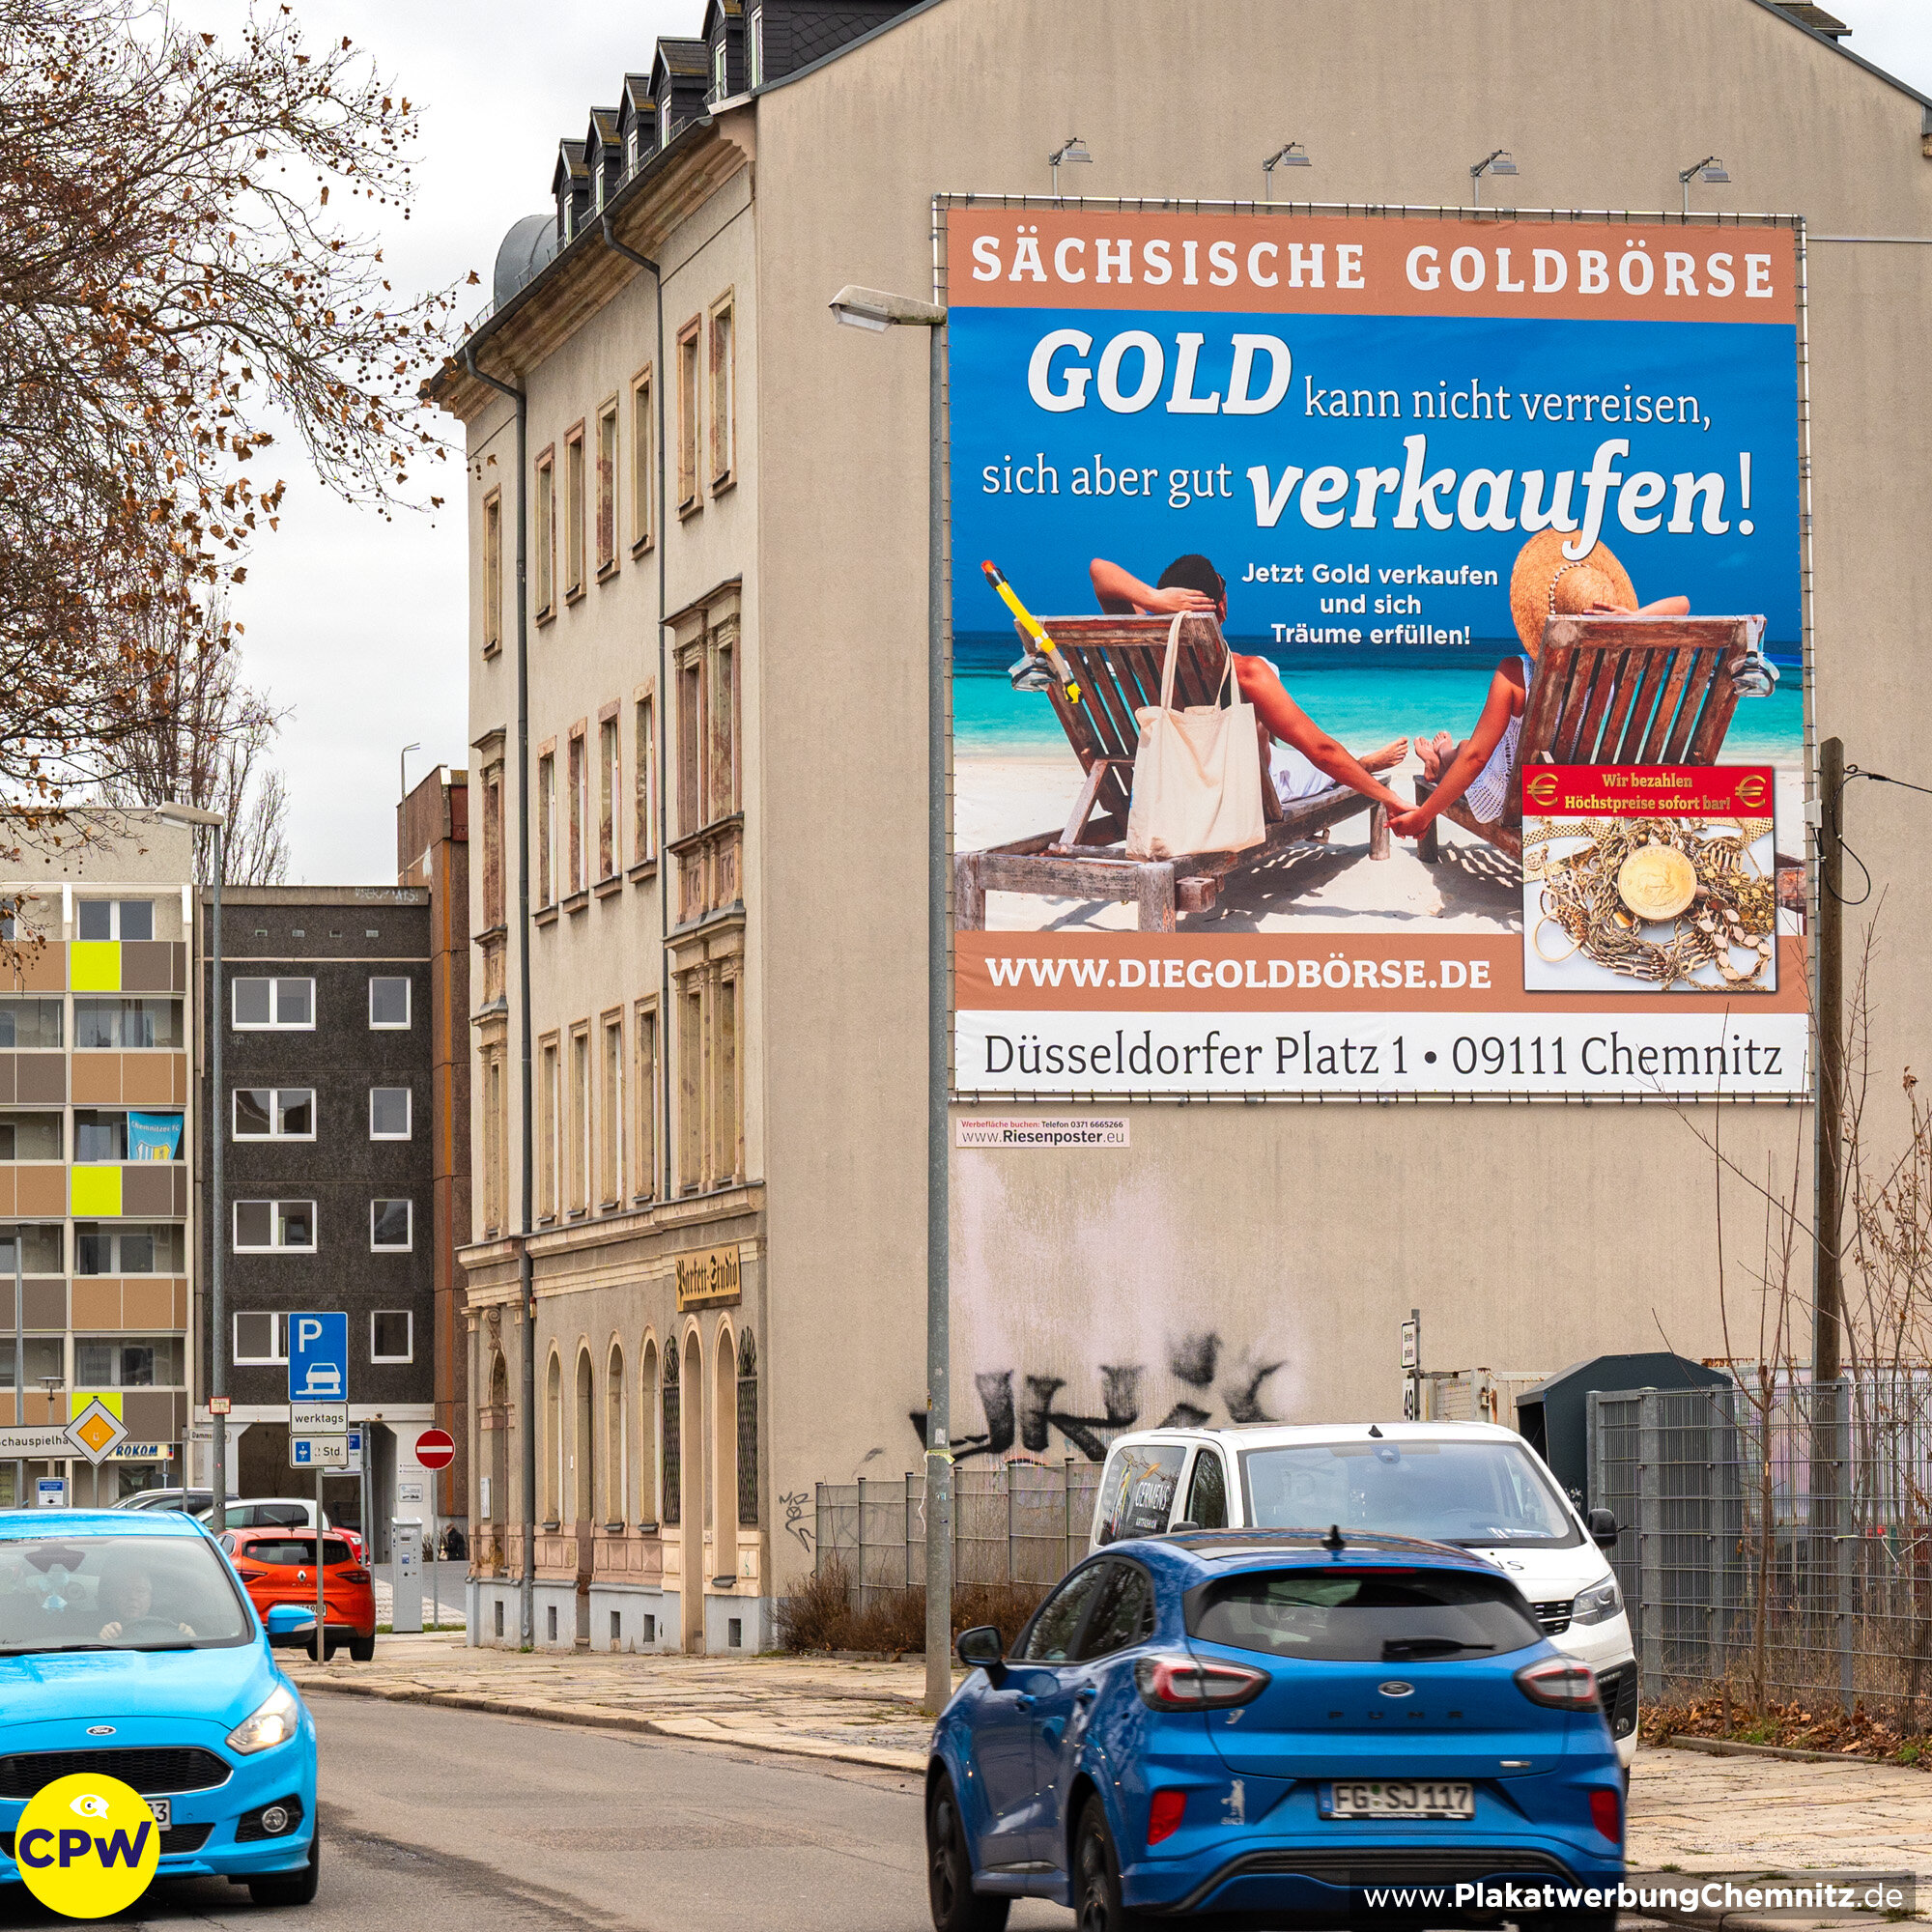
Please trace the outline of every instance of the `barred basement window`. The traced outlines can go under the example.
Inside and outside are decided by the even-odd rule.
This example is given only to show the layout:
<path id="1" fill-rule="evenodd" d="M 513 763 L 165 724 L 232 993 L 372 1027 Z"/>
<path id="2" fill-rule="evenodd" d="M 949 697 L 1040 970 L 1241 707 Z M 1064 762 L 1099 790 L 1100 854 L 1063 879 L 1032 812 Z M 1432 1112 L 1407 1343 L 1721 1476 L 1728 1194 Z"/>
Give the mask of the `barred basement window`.
<path id="1" fill-rule="evenodd" d="M 660 1408 L 661 1437 L 660 1466 L 662 1481 L 661 1522 L 672 1526 L 681 1522 L 681 1470 L 679 1349 L 674 1335 L 663 1350 L 663 1383 Z"/>
<path id="2" fill-rule="evenodd" d="M 758 1422 L 756 1351 L 753 1335 L 747 1331 L 738 1337 L 737 1435 L 738 1522 L 741 1526 L 755 1527 L 759 1520 L 757 1467 Z"/>

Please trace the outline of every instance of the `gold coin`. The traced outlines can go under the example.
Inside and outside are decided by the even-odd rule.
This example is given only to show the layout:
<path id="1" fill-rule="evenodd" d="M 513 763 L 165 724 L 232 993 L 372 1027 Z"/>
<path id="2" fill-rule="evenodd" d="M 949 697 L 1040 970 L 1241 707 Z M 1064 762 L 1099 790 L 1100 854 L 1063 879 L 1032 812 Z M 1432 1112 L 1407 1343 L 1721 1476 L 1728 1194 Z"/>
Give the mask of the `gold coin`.
<path id="1" fill-rule="evenodd" d="M 1692 902 L 1696 888 L 1696 873 L 1690 858 L 1672 846 L 1645 845 L 1631 853 L 1620 868 L 1617 881 L 1619 895 L 1632 913 L 1644 922 L 1661 922 L 1675 919 Z"/>

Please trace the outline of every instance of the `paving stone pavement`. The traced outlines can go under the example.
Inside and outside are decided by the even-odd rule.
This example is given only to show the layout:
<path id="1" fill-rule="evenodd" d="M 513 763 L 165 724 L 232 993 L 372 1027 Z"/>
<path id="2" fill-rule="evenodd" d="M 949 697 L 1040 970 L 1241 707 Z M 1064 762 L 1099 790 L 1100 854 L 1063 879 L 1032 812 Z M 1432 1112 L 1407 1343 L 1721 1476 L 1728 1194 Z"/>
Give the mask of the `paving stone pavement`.
<path id="1" fill-rule="evenodd" d="M 518 1652 L 467 1646 L 460 1634 L 379 1637 L 375 1662 L 355 1665 L 343 1653 L 322 1669 L 297 1653 L 284 1653 L 284 1664 L 302 1689 L 448 1705 L 913 1771 L 923 1769 L 929 1725 L 920 1712 L 924 1667 L 920 1660 L 891 1663 L 766 1656 L 739 1658 Z M 1644 1747 L 1636 1754 L 1630 1794 L 1628 1853 L 1632 1871 L 1917 1871 L 1932 1880 L 1932 1775 L 1861 1761 L 1802 1762 L 1753 1755 L 1717 1756 L 1678 1747 Z M 1737 1929 L 1766 1921 L 1724 1914 L 1699 1921 Z"/>

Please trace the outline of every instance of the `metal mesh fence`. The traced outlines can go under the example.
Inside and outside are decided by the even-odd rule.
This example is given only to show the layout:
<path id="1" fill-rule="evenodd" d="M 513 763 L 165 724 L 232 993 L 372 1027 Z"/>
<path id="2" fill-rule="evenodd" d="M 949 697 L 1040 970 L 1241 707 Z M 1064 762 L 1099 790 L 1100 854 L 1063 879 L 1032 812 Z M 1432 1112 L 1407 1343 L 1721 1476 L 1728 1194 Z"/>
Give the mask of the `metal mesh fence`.
<path id="1" fill-rule="evenodd" d="M 953 1471 L 953 1571 L 956 1584 L 1020 1582 L 1045 1585 L 1057 1581 L 1086 1550 L 1101 1472 L 1100 1465 L 1070 1459 L 1055 1465 L 1017 1462 L 994 1467 L 962 1466 Z M 818 1484 L 816 1494 L 816 1567 L 821 1571 L 837 1556 L 847 1579 L 848 1601 L 863 1610 L 884 1594 L 924 1585 L 924 1483 L 923 1473 L 909 1472 L 901 1479 L 862 1479 L 850 1485 Z"/>
<path id="2" fill-rule="evenodd" d="M 1591 1503 L 1613 1510 L 1624 1531 L 1612 1558 L 1631 1613 L 1645 1702 L 1721 1682 L 1751 1700 L 1817 1699 L 1892 1709 L 1909 1734 L 1932 1714 L 1932 1374 L 1921 1367 L 1877 1378 L 1814 1385 L 1781 1378 L 1771 1385 L 1590 1395 Z"/>

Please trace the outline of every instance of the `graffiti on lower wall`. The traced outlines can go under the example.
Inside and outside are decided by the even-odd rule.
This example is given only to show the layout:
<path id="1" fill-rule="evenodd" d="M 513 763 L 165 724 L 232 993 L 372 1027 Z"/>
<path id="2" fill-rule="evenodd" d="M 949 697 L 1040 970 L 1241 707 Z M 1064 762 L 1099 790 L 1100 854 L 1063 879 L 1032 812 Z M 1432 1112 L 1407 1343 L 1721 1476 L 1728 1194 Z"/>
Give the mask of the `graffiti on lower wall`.
<path id="1" fill-rule="evenodd" d="M 1085 1402 L 1070 1394 L 1070 1378 L 1007 1367 L 976 1372 L 973 1379 L 984 1425 L 979 1430 L 953 1429 L 952 1453 L 955 1463 L 975 1457 L 1003 1458 L 1018 1450 L 1035 1455 L 1060 1453 L 1075 1452 L 1097 1463 L 1104 1461 L 1109 1444 L 1118 1435 L 1140 1427 L 1198 1427 L 1215 1422 L 1251 1423 L 1277 1420 L 1266 1406 L 1267 1385 L 1286 1361 L 1258 1358 L 1251 1350 L 1231 1350 L 1218 1332 L 1200 1330 L 1171 1340 L 1162 1368 L 1189 1392 L 1155 1415 L 1147 1397 L 1154 1378 L 1147 1363 L 1096 1366 L 1097 1386 Z M 908 1416 L 923 1450 L 926 1440 L 926 1413 L 916 1409 Z"/>

